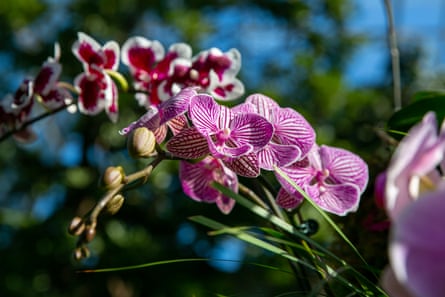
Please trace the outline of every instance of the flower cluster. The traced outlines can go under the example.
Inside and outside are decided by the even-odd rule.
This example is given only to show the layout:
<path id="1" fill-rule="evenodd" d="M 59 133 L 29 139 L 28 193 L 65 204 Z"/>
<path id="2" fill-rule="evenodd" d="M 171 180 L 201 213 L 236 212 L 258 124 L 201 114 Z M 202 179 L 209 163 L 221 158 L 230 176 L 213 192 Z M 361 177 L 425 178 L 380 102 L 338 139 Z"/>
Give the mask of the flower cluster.
<path id="1" fill-rule="evenodd" d="M 383 200 L 386 211 L 391 222 L 391 232 L 389 246 L 390 267 L 387 268 L 383 276 L 383 285 L 391 296 L 423 296 L 439 296 L 445 292 L 445 285 L 443 281 L 445 262 L 443 251 L 445 247 L 445 238 L 443 234 L 443 229 L 445 205 L 445 184 L 443 179 L 445 148 L 445 125 L 438 132 L 436 117 L 433 112 L 428 112 L 420 123 L 411 128 L 407 135 L 399 144 L 386 171 L 381 176 L 378 187 L 383 187 Z"/>
<path id="2" fill-rule="evenodd" d="M 56 44 L 54 57 L 50 57 L 44 62 L 35 78 L 25 78 L 15 93 L 6 95 L 0 103 L 0 135 L 3 135 L 13 130 L 19 130 L 22 126 L 30 117 L 34 104 L 35 98 L 46 108 L 52 110 L 62 107 L 71 103 L 72 99 L 72 95 L 63 85 L 59 83 L 62 67 L 59 62 L 60 56 L 60 47 Z M 30 129 L 23 129 L 14 135 L 17 140 L 27 141 L 31 140 L 35 137 Z"/>
<path id="3" fill-rule="evenodd" d="M 247 97 L 245 102 L 231 108 L 221 105 L 210 95 L 189 87 L 181 90 L 178 94 L 156 106 L 150 106 L 146 114 L 120 131 L 125 135 L 130 133 L 137 128 L 144 127 L 154 132 L 159 145 L 165 140 L 169 126 L 173 136 L 166 141 L 166 148 L 174 156 L 183 159 L 180 164 L 180 177 L 184 193 L 197 201 L 214 202 L 225 213 L 229 213 L 235 203 L 228 198 L 220 195 L 211 186 L 211 182 L 217 182 L 235 190 L 238 188 L 237 176 L 254 178 L 259 176 L 261 170 L 271 171 L 279 167 L 324 210 L 339 215 L 344 215 L 357 209 L 361 195 L 366 187 L 368 179 L 368 169 L 366 163 L 356 155 L 346 150 L 324 145 L 318 146 L 315 142 L 315 131 L 301 114 L 292 109 L 280 107 L 273 99 L 261 94 L 253 94 Z M 286 209 L 295 209 L 303 200 L 303 195 L 280 175 L 275 174 L 282 187 L 276 198 L 278 205 Z M 186 160 L 201 160 L 192 163 Z"/>
<path id="4" fill-rule="evenodd" d="M 176 94 L 184 87 L 196 87 L 211 94 L 221 100 L 232 100 L 238 98 L 244 91 L 244 86 L 237 77 L 241 64 L 241 55 L 235 48 L 224 53 L 216 47 L 203 51 L 192 57 L 192 49 L 187 43 L 172 44 L 166 54 L 162 45 L 157 41 L 152 41 L 142 37 L 131 37 L 120 47 L 116 41 L 109 41 L 102 45 L 85 33 L 79 32 L 77 41 L 72 46 L 72 53 L 82 63 L 83 71 L 75 77 L 73 83 L 59 82 L 62 71 L 62 67 L 60 63 L 60 49 L 56 45 L 56 52 L 54 57 L 50 57 L 43 65 L 35 78 L 26 78 L 14 94 L 7 95 L 0 102 L 0 136 L 13 132 L 16 138 L 30 140 L 32 135 L 30 130 L 26 129 L 25 125 L 30 119 L 36 98 L 44 107 L 50 111 L 69 105 L 76 99 L 78 111 L 86 115 L 97 115 L 104 110 L 112 122 L 116 122 L 118 118 L 118 96 L 119 90 L 114 78 L 126 85 L 126 79 L 118 72 L 121 60 L 129 69 L 133 79 L 134 91 L 140 104 L 147 107 L 156 106 Z"/>

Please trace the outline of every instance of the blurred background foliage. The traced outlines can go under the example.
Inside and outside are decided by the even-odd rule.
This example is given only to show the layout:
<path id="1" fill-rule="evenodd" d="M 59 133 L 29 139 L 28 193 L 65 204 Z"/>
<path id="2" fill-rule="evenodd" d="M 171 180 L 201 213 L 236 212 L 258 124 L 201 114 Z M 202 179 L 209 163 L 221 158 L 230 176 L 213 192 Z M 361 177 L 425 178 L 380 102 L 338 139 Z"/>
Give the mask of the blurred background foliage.
<path id="1" fill-rule="evenodd" d="M 229 216 L 221 215 L 214 205 L 198 204 L 182 195 L 174 162 L 167 162 L 158 168 L 145 186 L 127 192 L 125 205 L 117 215 L 102 219 L 98 235 L 91 245 L 92 257 L 79 263 L 71 259 L 76 239 L 67 234 L 67 227 L 72 217 L 86 213 L 104 192 L 97 186 L 100 175 L 108 165 L 121 165 L 128 173 L 144 166 L 143 162 L 130 159 L 125 149 L 125 139 L 116 132 L 143 113 L 132 96 L 123 94 L 120 98 L 120 119 L 115 126 L 103 115 L 92 117 L 62 112 L 32 126 L 39 137 L 34 144 L 19 144 L 10 139 L 0 143 L 0 296 L 22 296 L 156 296 L 298 296 L 298 288 L 286 262 L 260 250 L 226 237 L 209 237 L 204 229 L 188 221 L 189 216 L 201 214 L 235 225 L 264 224 L 238 205 Z M 82 69 L 71 53 L 71 46 L 80 30 L 101 41 L 115 40 L 121 44 L 130 36 L 139 35 L 158 40 L 166 47 L 175 42 L 186 42 L 191 44 L 195 53 L 210 47 L 218 47 L 225 51 L 235 46 L 242 53 L 243 63 L 240 75 L 246 86 L 246 94 L 261 92 L 275 99 L 283 106 L 291 106 L 304 115 L 316 128 L 318 142 L 347 148 L 362 156 L 370 166 L 371 182 L 363 198 L 358 212 L 345 218 L 335 218 L 372 266 L 380 270 L 386 262 L 386 232 L 367 231 L 363 223 L 370 214 L 378 219 L 384 217 L 374 204 L 372 180 L 385 167 L 390 152 L 387 145 L 377 134 L 392 112 L 390 63 L 388 59 L 387 75 L 373 85 L 353 87 L 344 78 L 346 66 L 355 50 L 370 37 L 363 34 L 353 34 L 348 30 L 346 20 L 357 11 L 353 0 L 249 1 L 230 1 L 175 0 L 153 1 L 131 0 L 17 0 L 0 2 L 0 94 L 13 93 L 23 78 L 35 74 L 44 60 L 52 54 L 54 42 L 59 42 L 62 48 L 63 80 L 70 82 Z M 116 267 L 172 259 L 198 257 L 239 259 L 239 261 L 218 261 L 171 264 L 124 272 L 93 274 L 76 273 L 78 269 Z M 418 62 L 423 55 L 420 46 L 414 44 L 401 50 L 404 98 L 408 98 L 415 90 Z M 318 236 L 342 257 L 349 256 L 343 245 L 328 237 Z M 284 271 L 275 271 L 249 264 L 258 263 L 279 267 Z"/>

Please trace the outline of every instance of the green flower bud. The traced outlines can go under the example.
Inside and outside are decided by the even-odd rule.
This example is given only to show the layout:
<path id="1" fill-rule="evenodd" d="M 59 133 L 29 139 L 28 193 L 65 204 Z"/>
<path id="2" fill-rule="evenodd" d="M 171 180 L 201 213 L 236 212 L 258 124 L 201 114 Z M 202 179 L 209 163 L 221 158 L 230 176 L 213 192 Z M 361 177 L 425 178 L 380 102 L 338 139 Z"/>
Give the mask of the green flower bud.
<path id="1" fill-rule="evenodd" d="M 106 188 L 110 189 L 115 187 L 121 184 L 124 178 L 125 174 L 123 168 L 120 166 L 115 167 L 113 166 L 109 166 L 105 171 L 103 178 L 103 182 Z"/>
<path id="2" fill-rule="evenodd" d="M 112 215 L 116 214 L 120 209 L 122 206 L 124 202 L 124 197 L 120 194 L 118 194 L 114 196 L 113 197 L 107 204 L 106 207 L 107 212 L 111 214 Z"/>
<path id="3" fill-rule="evenodd" d="M 156 143 L 156 139 L 154 133 L 145 127 L 140 127 L 131 132 L 127 145 L 130 155 L 134 158 L 141 158 L 148 157 L 154 152 Z"/>

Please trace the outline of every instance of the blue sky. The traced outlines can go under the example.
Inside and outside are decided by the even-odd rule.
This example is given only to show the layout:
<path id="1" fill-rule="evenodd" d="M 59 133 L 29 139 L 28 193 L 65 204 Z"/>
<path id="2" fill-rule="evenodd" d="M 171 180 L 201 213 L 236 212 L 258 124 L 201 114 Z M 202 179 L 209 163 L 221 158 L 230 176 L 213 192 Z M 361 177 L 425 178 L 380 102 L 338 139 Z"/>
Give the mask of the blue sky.
<path id="1" fill-rule="evenodd" d="M 426 73 L 433 73 L 443 70 L 445 61 L 445 53 L 442 48 L 443 48 L 445 36 L 445 2 L 440 0 L 392 0 L 393 10 L 398 42 L 399 44 L 410 43 L 421 43 L 425 51 L 425 56 L 423 61 L 421 70 Z M 354 85 L 364 85 L 377 79 L 383 70 L 381 66 L 385 59 L 389 53 L 387 43 L 387 21 L 385 15 L 383 0 L 355 0 L 354 2 L 357 7 L 348 23 L 350 31 L 356 33 L 363 33 L 369 35 L 369 42 L 359 49 L 350 64 L 350 68 L 347 75 L 348 81 Z"/>

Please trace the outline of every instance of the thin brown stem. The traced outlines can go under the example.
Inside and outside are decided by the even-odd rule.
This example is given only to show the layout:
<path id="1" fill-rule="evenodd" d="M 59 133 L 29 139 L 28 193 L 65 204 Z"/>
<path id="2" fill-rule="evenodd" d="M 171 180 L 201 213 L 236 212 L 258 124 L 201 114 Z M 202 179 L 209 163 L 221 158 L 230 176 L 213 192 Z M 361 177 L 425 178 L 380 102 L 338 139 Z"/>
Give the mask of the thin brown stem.
<path id="1" fill-rule="evenodd" d="M 388 27 L 388 37 L 392 67 L 393 84 L 394 110 L 397 111 L 401 108 L 402 103 L 401 102 L 401 86 L 400 69 L 399 52 L 397 42 L 396 30 L 395 29 L 393 13 L 392 9 L 391 0 L 384 0 L 385 10 L 387 19 Z"/>

